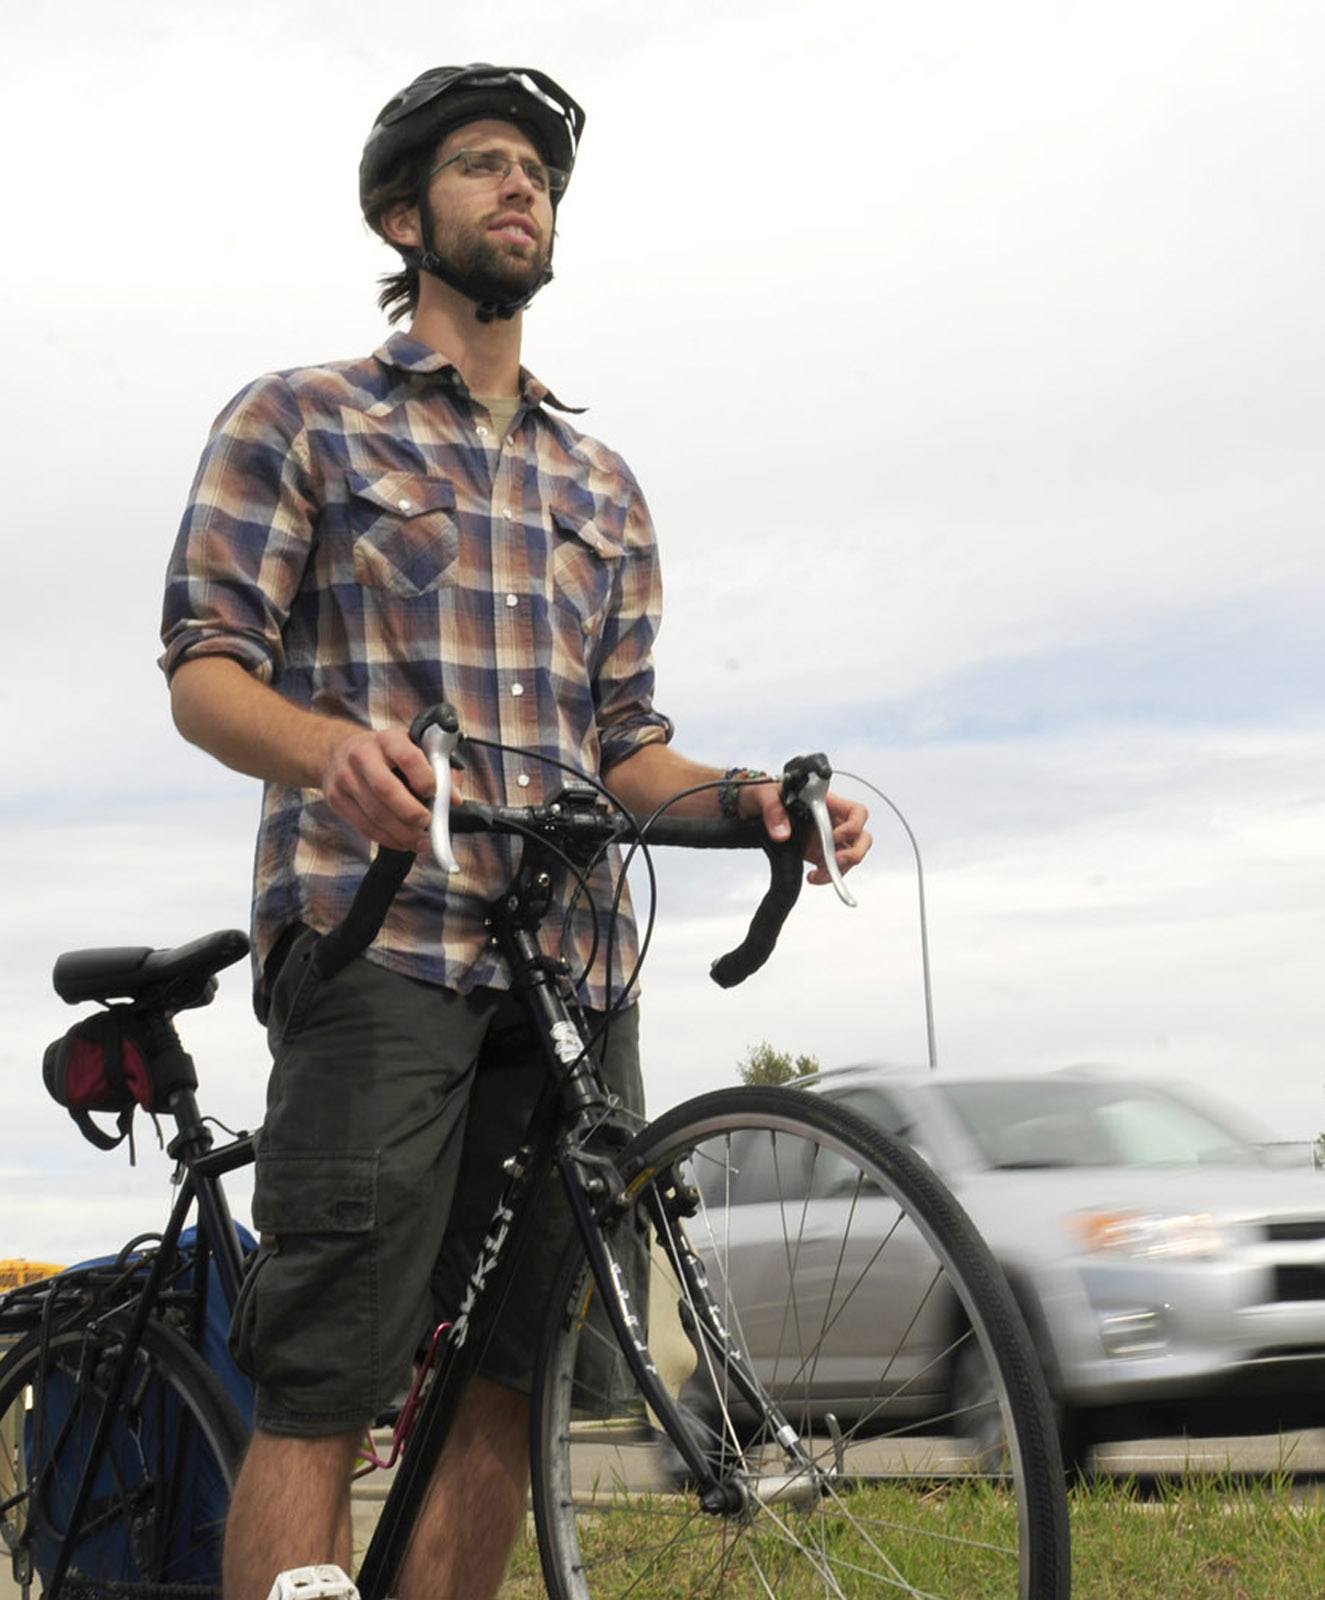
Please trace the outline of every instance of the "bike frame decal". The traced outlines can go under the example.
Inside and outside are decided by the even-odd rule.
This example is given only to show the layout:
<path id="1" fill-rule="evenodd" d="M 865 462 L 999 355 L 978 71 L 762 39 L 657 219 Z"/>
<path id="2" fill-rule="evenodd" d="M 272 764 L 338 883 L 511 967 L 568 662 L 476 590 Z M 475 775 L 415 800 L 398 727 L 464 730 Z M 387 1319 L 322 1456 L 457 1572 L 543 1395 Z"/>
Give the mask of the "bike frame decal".
<path id="1" fill-rule="evenodd" d="M 563 1065 L 573 1065 L 584 1055 L 585 1043 L 578 1028 L 572 1020 L 553 1021 L 550 1025 L 551 1044 L 557 1058 Z"/>
<path id="2" fill-rule="evenodd" d="M 511 1224 L 514 1219 L 512 1185 L 506 1190 L 498 1204 L 472 1270 L 460 1308 L 451 1327 L 450 1342 L 455 1349 L 462 1348 L 468 1336 L 471 1313 L 483 1291 L 487 1279 L 498 1263 L 511 1231 Z"/>
<path id="3" fill-rule="evenodd" d="M 656 1378 L 658 1374 L 651 1353 L 643 1339 L 643 1327 L 633 1308 L 632 1297 L 626 1285 L 622 1267 L 614 1256 L 609 1261 L 613 1283 L 625 1328 L 645 1370 Z"/>

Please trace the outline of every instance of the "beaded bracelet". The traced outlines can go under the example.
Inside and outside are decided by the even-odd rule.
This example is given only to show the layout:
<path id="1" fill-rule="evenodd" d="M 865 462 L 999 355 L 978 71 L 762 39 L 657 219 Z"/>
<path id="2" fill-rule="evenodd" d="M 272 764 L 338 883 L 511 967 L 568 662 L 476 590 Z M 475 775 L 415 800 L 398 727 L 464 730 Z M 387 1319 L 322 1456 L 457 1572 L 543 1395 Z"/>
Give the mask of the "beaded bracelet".
<path id="1" fill-rule="evenodd" d="M 770 775 L 763 770 L 740 766 L 729 768 L 724 774 L 717 792 L 720 815 L 729 820 L 740 820 L 739 793 L 743 784 L 751 781 L 768 780 Z"/>

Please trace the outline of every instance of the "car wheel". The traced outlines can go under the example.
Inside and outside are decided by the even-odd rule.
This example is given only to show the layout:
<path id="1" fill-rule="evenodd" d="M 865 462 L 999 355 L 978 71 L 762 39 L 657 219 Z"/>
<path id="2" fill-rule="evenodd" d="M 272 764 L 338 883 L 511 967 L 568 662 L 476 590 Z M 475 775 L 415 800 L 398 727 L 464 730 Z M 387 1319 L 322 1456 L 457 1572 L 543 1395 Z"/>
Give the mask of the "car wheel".
<path id="1" fill-rule="evenodd" d="M 1093 1438 L 1084 1413 L 1060 1406 L 1058 1428 L 1061 1451 L 1068 1485 L 1079 1485 L 1090 1475 Z"/>
<path id="2" fill-rule="evenodd" d="M 973 1470 L 986 1475 L 996 1475 L 1007 1469 L 1007 1445 L 993 1382 L 980 1346 L 972 1339 L 966 1337 L 958 1348 L 953 1365 L 951 1405 L 956 1430 L 967 1446 Z"/>
<path id="3" fill-rule="evenodd" d="M 950 1403 L 956 1430 L 968 1447 L 972 1469 L 984 1475 L 997 1475 L 1007 1470 L 1006 1442 L 988 1371 L 978 1347 L 968 1340 L 961 1345 L 954 1360 Z M 1058 1435 L 1068 1484 L 1079 1484 L 1089 1475 L 1093 1438 L 1085 1413 L 1058 1405 L 1055 1409 Z"/>

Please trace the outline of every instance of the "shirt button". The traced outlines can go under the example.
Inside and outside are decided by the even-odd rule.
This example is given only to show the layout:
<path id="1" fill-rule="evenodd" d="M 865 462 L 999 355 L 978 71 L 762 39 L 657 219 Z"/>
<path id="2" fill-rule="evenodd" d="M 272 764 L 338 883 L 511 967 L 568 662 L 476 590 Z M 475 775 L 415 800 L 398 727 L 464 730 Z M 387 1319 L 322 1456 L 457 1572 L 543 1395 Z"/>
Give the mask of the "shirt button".
<path id="1" fill-rule="evenodd" d="M 524 687 L 522 683 L 516 682 L 511 685 L 511 694 L 516 697 L 522 696 L 524 692 Z"/>
<path id="2" fill-rule="evenodd" d="M 508 506 L 503 508 L 502 513 L 503 517 L 508 521 L 513 519 L 514 513 L 511 507 Z"/>
<path id="3" fill-rule="evenodd" d="M 517 777 L 516 781 L 519 787 L 526 788 L 529 786 L 531 780 L 527 774 L 521 773 Z"/>
<path id="4" fill-rule="evenodd" d="M 407 498 L 401 498 L 398 502 L 398 508 L 403 512 L 409 512 L 412 508 L 412 502 Z"/>
<path id="5" fill-rule="evenodd" d="M 508 593 L 505 597 L 505 604 L 507 608 L 515 608 L 518 604 L 518 597 L 512 593 Z"/>
<path id="6" fill-rule="evenodd" d="M 489 431 L 485 425 L 479 424 L 476 427 L 477 434 L 481 437 L 486 437 Z"/>

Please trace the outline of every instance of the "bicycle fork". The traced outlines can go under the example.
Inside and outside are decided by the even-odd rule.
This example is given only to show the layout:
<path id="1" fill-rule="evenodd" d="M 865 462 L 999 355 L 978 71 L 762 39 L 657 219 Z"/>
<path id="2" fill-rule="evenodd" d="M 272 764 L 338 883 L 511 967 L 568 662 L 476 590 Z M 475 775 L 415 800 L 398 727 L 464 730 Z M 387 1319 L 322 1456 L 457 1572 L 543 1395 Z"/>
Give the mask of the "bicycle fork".
<path id="1" fill-rule="evenodd" d="M 685 1237 L 684 1218 L 694 1213 L 695 1199 L 674 1171 L 642 1173 L 621 1193 L 621 1181 L 612 1168 L 618 1192 L 595 1209 L 590 1209 L 597 1171 L 585 1178 L 583 1152 L 570 1151 L 558 1157 L 584 1246 L 608 1319 L 645 1402 L 681 1456 L 699 1488 L 700 1506 L 712 1515 L 749 1518 L 758 1506 L 776 1502 L 809 1510 L 827 1496 L 841 1468 L 841 1451 L 835 1447 L 836 1465 L 821 1467 L 804 1447 L 797 1432 L 763 1386 L 722 1315 L 702 1262 Z M 749 1470 L 738 1447 L 736 1469 L 715 1462 L 659 1376 L 620 1264 L 610 1254 L 601 1228 L 622 1199 L 632 1195 L 648 1183 L 645 1203 L 655 1232 L 682 1289 L 682 1322 L 714 1381 L 728 1434 L 736 1440 L 722 1383 L 730 1383 L 761 1421 L 761 1431 L 782 1449 L 787 1469 L 779 1473 Z"/>

